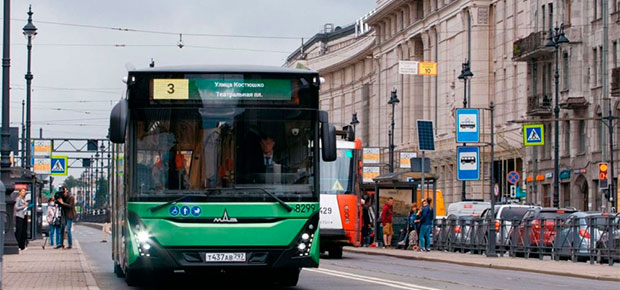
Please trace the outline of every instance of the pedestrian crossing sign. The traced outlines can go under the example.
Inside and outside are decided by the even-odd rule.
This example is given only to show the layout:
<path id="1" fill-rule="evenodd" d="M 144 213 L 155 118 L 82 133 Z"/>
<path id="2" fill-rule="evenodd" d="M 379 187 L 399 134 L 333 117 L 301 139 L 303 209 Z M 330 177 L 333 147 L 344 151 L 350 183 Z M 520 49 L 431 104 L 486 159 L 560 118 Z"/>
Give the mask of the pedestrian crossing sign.
<path id="1" fill-rule="evenodd" d="M 530 125 L 523 125 L 523 130 L 524 146 L 540 146 L 544 145 L 544 124 L 534 124 Z"/>
<path id="2" fill-rule="evenodd" d="M 51 156 L 51 175 L 54 176 L 67 176 L 68 172 L 68 167 L 67 169 L 68 163 L 67 164 L 68 158 L 69 157 L 65 156 Z"/>

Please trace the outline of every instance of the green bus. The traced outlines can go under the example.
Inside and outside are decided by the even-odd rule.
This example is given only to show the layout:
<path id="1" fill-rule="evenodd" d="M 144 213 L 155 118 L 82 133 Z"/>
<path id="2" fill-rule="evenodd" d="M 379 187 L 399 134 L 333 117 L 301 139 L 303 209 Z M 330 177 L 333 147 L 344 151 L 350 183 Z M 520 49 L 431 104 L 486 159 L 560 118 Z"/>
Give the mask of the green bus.
<path id="1" fill-rule="evenodd" d="M 112 255 L 115 273 L 130 285 L 136 285 L 147 279 L 174 272 L 249 272 L 272 278 L 277 283 L 288 286 L 296 285 L 302 267 L 319 267 L 319 155 L 325 161 L 336 160 L 335 127 L 328 122 L 328 113 L 319 110 L 318 101 L 320 78 L 316 71 L 260 66 L 190 66 L 186 67 L 167 67 L 130 71 L 126 80 L 128 94 L 111 110 L 109 136 L 115 147 L 115 173 L 112 181 Z"/>

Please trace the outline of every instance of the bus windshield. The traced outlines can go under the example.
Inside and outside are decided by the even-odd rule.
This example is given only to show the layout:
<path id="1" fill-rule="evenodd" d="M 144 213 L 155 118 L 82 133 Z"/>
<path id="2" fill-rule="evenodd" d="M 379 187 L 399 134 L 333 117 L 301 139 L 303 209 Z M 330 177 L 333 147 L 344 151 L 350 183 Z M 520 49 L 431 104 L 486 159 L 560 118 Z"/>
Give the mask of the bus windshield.
<path id="1" fill-rule="evenodd" d="M 338 149 L 336 161 L 328 162 L 321 161 L 321 165 L 320 186 L 322 194 L 335 194 L 352 193 L 354 184 L 355 174 L 354 165 L 355 167 L 354 150 L 352 149 Z"/>
<path id="2" fill-rule="evenodd" d="M 204 106 L 190 107 L 157 107 L 137 108 L 132 111 L 135 160 L 134 190 L 131 194 L 132 200 L 157 200 L 195 193 L 196 199 L 206 198 L 205 191 L 214 188 L 233 188 L 209 195 L 209 201 L 254 200 L 266 200 L 264 189 L 286 200 L 293 201 L 310 199 L 314 196 L 313 185 L 313 145 L 316 118 L 311 110 L 238 107 L 234 105 Z M 244 187 L 249 190 L 238 190 Z"/>

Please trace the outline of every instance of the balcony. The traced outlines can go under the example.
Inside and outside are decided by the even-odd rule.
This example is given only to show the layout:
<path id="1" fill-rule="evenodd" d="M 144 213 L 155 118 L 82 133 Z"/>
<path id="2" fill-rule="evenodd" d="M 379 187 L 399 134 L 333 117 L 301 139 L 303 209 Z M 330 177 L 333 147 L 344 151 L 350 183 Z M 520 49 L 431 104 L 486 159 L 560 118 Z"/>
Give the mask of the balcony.
<path id="1" fill-rule="evenodd" d="M 534 58 L 539 58 L 539 57 L 548 55 L 555 50 L 551 47 L 545 47 L 548 40 L 547 32 L 541 31 L 532 33 L 526 37 L 518 40 L 513 43 L 513 61 L 528 61 Z"/>
<path id="2" fill-rule="evenodd" d="M 613 68 L 612 71 L 612 79 L 610 89 L 611 95 L 614 97 L 620 97 L 620 68 Z"/>
<path id="3" fill-rule="evenodd" d="M 552 101 L 551 97 L 540 94 L 533 96 L 529 96 L 527 100 L 527 114 L 530 116 L 547 116 L 552 114 L 552 107 L 551 103 Z"/>

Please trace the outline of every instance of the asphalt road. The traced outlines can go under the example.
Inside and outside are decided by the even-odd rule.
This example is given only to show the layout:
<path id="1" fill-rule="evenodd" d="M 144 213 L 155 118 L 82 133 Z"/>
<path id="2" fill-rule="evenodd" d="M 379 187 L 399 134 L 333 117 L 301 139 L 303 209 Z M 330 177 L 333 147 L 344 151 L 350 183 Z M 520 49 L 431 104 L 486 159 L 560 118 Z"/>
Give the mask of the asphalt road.
<path id="1" fill-rule="evenodd" d="M 620 283 L 532 273 L 463 266 L 446 263 L 428 262 L 359 254 L 345 253 L 343 259 L 339 260 L 322 259 L 320 269 L 304 269 L 301 274 L 298 286 L 291 289 L 356 289 L 423 289 L 427 290 L 438 289 L 589 289 L 620 289 Z M 100 289 L 142 289 L 127 286 L 122 278 L 117 278 L 113 272 L 113 263 L 111 259 L 110 243 L 101 243 L 101 231 L 93 228 L 77 225 L 74 231 L 74 236 L 79 242 L 89 261 Z M 260 282 L 260 277 L 249 278 L 239 277 L 218 278 L 210 277 L 192 277 L 180 274 L 151 288 L 169 289 L 191 287 L 185 289 L 255 289 Z"/>

